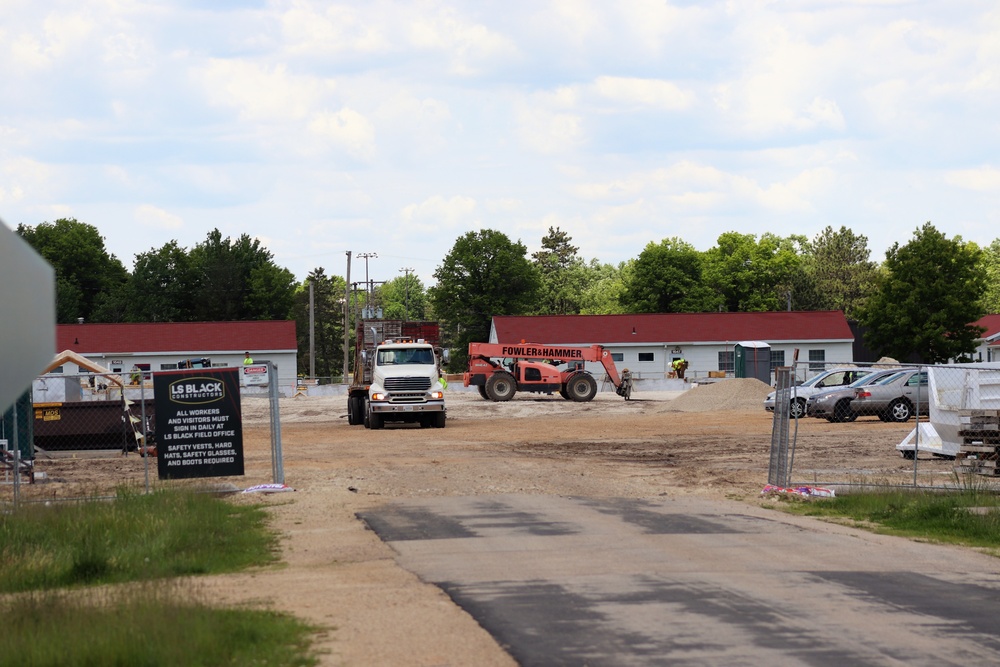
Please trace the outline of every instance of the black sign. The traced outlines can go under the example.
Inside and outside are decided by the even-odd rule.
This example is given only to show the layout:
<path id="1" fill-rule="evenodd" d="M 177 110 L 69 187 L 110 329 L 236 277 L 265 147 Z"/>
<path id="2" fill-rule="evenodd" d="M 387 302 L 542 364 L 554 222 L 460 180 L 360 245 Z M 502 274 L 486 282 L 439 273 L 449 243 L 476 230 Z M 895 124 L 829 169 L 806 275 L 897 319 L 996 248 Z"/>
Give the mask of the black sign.
<path id="1" fill-rule="evenodd" d="M 155 423 L 159 478 L 165 479 L 227 476 L 244 474 L 242 430 L 238 369 L 234 367 L 163 372 L 154 375 Z"/>

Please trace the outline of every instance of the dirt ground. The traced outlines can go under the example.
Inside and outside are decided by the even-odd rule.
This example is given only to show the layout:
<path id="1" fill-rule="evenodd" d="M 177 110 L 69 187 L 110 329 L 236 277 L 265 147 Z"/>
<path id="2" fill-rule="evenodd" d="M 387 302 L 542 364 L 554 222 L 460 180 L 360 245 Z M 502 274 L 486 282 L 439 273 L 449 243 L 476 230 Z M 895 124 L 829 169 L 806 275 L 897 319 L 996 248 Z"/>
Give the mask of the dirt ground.
<path id="1" fill-rule="evenodd" d="M 197 579 L 191 589 L 214 599 L 232 604 L 261 604 L 292 613 L 325 629 L 316 641 L 326 665 L 513 665 L 513 661 L 478 624 L 439 590 L 394 565 L 393 552 L 356 518 L 356 512 L 405 497 L 512 493 L 635 498 L 692 494 L 757 503 L 775 502 L 759 495 L 767 481 L 773 416 L 763 410 L 762 401 L 770 388 L 756 380 L 728 380 L 681 393 L 636 391 L 628 402 L 608 391 L 588 403 L 573 403 L 554 396 L 520 394 L 507 404 L 483 401 L 477 393 L 449 392 L 447 428 L 435 429 L 390 425 L 379 432 L 346 425 L 346 397 L 281 399 L 281 434 L 285 483 L 295 491 L 231 495 L 236 502 L 266 503 L 283 538 L 282 565 L 248 573 Z M 912 479 L 913 462 L 904 460 L 893 448 L 913 429 L 913 424 L 889 424 L 870 418 L 840 425 L 814 419 L 801 419 L 795 432 L 794 481 L 883 481 Z M 46 473 L 46 481 L 21 487 L 23 498 L 62 498 L 145 478 L 146 460 L 136 455 L 101 457 L 79 454 L 37 459 L 36 470 Z M 240 490 L 273 481 L 266 406 L 243 403 L 246 477 L 212 480 Z M 919 461 L 921 475 L 931 479 L 951 476 L 951 462 L 931 459 Z M 156 484 L 155 460 L 150 461 L 149 478 Z"/>

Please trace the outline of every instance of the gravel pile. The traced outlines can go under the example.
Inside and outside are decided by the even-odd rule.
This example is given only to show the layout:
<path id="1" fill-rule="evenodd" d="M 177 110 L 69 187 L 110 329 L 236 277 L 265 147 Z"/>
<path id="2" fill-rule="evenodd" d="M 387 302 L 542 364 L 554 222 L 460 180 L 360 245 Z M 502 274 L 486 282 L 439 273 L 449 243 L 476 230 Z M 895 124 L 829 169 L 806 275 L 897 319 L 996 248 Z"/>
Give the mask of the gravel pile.
<path id="1" fill-rule="evenodd" d="M 755 378 L 740 378 L 738 379 L 728 379 L 713 383 L 695 386 L 669 403 L 669 411 L 697 412 L 721 410 L 763 410 L 763 400 L 772 389 L 769 385 Z"/>

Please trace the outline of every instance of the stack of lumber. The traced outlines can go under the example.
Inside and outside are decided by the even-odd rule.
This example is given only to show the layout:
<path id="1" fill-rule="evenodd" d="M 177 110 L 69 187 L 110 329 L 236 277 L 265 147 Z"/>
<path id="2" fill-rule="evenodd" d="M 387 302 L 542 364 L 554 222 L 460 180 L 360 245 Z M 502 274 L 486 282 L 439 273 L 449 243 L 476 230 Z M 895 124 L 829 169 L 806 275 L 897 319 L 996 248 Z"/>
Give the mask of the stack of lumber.
<path id="1" fill-rule="evenodd" d="M 960 450 L 956 457 L 955 471 L 961 473 L 973 473 L 992 476 L 1000 475 L 1000 423 L 1000 409 L 977 409 L 975 410 L 961 410 L 959 414 L 959 427 L 958 434 L 962 439 Z"/>

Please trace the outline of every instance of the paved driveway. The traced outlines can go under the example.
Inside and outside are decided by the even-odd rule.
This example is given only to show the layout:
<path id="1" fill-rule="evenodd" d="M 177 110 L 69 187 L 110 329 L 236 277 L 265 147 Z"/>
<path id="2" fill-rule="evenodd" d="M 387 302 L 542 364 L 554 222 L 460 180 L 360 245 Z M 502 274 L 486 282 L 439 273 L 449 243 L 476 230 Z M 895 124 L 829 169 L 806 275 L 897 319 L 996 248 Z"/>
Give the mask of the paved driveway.
<path id="1" fill-rule="evenodd" d="M 573 498 L 537 495 L 424 498 L 399 502 L 358 515 L 398 553 L 400 565 L 442 588 L 523 665 L 941 665 L 1000 664 L 1000 591 L 999 560 L 967 550 L 892 538 L 740 504 L 689 498 L 655 500 Z"/>

